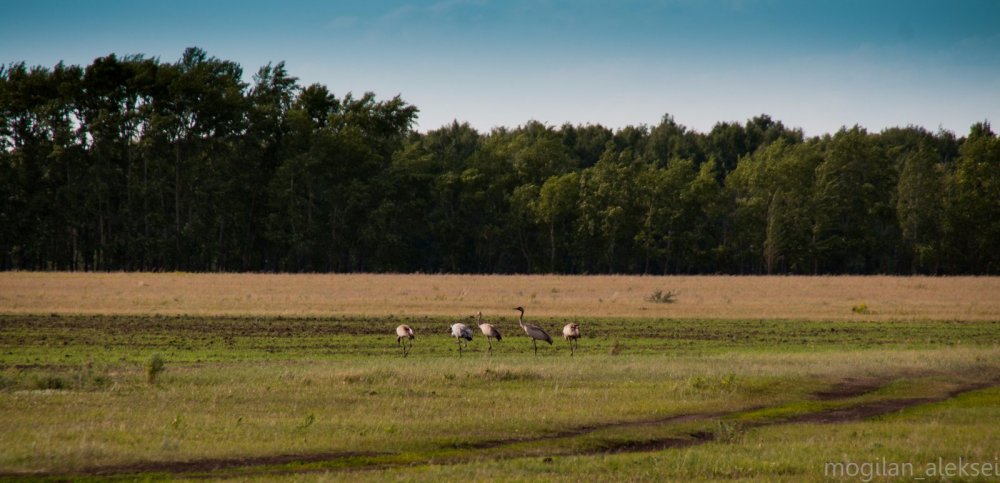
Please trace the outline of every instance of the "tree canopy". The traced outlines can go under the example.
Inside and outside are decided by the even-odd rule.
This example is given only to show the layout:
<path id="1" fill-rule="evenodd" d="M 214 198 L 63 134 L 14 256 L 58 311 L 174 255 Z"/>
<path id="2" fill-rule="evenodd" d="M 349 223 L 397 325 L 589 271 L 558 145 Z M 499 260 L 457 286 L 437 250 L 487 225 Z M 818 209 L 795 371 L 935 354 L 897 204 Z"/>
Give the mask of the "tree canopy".
<path id="1" fill-rule="evenodd" d="M 460 121 L 423 133 L 412 130 L 419 110 L 399 97 L 380 99 L 370 93 L 337 95 L 321 84 L 303 86 L 281 63 L 262 66 L 247 83 L 241 66 L 190 47 L 175 63 L 137 55 L 100 57 L 87 66 L 30 67 L 21 62 L 0 67 L 0 269 L 339 272 L 582 273 L 868 274 L 872 273 L 993 274 L 1000 272 L 1000 141 L 987 122 L 976 123 L 965 136 L 908 125 L 873 133 L 856 126 L 810 139 L 764 114 L 742 123 L 721 121 L 707 133 L 696 132 L 665 114 L 659 124 L 610 129 L 600 125 L 552 126 L 537 122 L 482 133 Z"/>

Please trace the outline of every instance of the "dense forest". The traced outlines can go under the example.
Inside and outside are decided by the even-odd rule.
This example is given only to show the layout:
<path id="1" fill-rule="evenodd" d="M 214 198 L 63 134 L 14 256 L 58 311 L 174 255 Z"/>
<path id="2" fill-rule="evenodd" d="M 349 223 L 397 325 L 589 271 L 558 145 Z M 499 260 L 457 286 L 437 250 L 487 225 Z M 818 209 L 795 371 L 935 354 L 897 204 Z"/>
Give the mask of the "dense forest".
<path id="1" fill-rule="evenodd" d="M 322 85 L 301 86 L 282 63 L 265 65 L 246 83 L 241 66 L 191 47 L 174 64 L 142 56 L 96 58 L 89 66 L 30 67 L 20 62 L 0 67 L 0 269 L 494 273 L 993 274 L 1000 272 L 1000 141 L 986 122 L 976 123 L 964 137 L 907 126 L 871 133 L 857 126 L 811 139 L 764 114 L 741 123 L 719 122 L 707 134 L 690 130 L 666 114 L 657 126 L 636 125 L 614 130 L 597 125 L 551 127 L 537 122 L 482 133 L 460 122 L 424 133 L 412 130 L 419 110 L 400 98 L 378 99 L 373 94 L 336 96 Z"/>

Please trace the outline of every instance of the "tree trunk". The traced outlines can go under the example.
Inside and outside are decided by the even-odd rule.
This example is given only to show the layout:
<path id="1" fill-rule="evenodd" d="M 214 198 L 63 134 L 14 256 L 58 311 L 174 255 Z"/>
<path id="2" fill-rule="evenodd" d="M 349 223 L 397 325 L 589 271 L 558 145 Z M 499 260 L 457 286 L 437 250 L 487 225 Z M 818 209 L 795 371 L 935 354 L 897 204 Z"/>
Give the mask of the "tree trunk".
<path id="1" fill-rule="evenodd" d="M 556 249 L 555 242 L 555 225 L 554 221 L 549 223 L 550 231 L 549 229 L 550 239 L 550 273 L 556 273 L 555 262 L 555 253 Z"/>

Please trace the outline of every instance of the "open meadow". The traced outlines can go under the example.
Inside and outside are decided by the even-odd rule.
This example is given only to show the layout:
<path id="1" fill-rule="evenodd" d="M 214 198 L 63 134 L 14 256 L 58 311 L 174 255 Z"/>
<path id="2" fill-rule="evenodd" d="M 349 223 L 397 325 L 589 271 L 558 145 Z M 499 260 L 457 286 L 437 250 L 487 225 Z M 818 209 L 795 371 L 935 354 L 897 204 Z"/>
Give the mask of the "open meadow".
<path id="1" fill-rule="evenodd" d="M 312 480 L 751 480 L 808 481 L 913 478 L 994 479 L 1000 468 L 1000 346 L 1000 279 L 905 277 L 697 277 L 362 275 L 97 274 L 0 272 L 0 479 L 202 478 Z M 478 330 L 461 358 L 447 327 L 480 311 L 505 335 L 491 353 Z M 557 339 L 533 355 L 531 342 L 518 326 L 516 305 L 524 305 L 526 321 L 541 326 Z M 559 334 L 567 321 L 578 322 L 584 335 L 574 356 Z M 410 355 L 403 358 L 393 329 L 404 322 L 417 334 Z"/>

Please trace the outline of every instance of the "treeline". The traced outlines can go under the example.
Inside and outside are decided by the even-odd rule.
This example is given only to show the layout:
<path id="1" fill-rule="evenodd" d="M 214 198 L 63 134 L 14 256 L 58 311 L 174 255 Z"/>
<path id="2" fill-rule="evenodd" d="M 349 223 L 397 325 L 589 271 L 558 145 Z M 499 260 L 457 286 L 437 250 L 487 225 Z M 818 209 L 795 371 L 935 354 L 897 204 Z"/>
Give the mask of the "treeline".
<path id="1" fill-rule="evenodd" d="M 858 126 L 813 139 L 764 115 L 739 123 L 718 123 L 708 134 L 689 130 L 666 115 L 658 126 L 631 126 L 615 131 L 598 125 L 550 127 L 536 122 L 482 133 L 459 122 L 424 134 L 411 130 L 418 111 L 398 97 L 382 101 L 371 95 L 337 97 L 322 85 L 300 86 L 281 63 L 262 67 L 247 84 L 240 66 L 191 47 L 174 64 L 140 56 L 99 58 L 86 67 L 59 64 L 52 69 L 11 63 L 0 71 L 0 269 L 61 270 L 115 270 L 534 273 L 871 273 L 994 274 L 1000 271 L 1000 141 L 985 122 L 974 125 L 966 137 L 909 126 L 870 134 Z"/>

